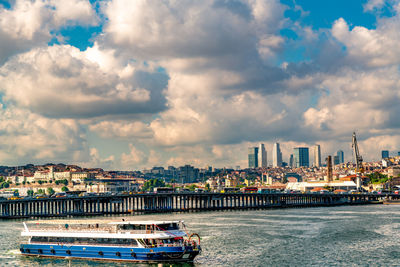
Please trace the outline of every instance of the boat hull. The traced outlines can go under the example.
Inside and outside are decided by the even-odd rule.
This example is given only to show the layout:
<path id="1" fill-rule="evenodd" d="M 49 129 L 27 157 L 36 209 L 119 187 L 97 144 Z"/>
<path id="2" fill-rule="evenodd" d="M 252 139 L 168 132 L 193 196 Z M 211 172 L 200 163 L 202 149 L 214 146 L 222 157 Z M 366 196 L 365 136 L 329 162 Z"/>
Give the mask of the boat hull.
<path id="1" fill-rule="evenodd" d="M 200 253 L 201 249 L 200 247 L 194 248 L 190 246 L 184 247 L 165 247 L 145 248 L 129 247 L 107 246 L 64 245 L 52 244 L 21 244 L 20 247 L 21 254 L 27 256 L 37 256 L 63 258 L 75 258 L 97 260 L 129 261 L 136 262 L 140 261 L 151 262 L 188 262 L 193 261 L 196 256 Z"/>

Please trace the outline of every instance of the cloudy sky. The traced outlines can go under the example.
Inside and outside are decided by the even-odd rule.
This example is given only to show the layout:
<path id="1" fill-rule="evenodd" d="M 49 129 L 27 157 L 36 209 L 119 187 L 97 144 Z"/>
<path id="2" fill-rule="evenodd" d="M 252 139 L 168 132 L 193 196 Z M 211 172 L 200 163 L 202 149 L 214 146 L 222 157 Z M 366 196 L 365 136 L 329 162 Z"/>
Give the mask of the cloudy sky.
<path id="1" fill-rule="evenodd" d="M 273 143 L 280 141 L 285 161 L 294 147 L 321 144 L 323 157 L 344 149 L 346 159 L 351 160 L 351 134 L 356 130 L 360 143 L 360 150 L 366 160 L 379 159 L 381 149 L 388 149 L 393 156 L 400 148 L 400 0 L 208 0 L 197 1 L 175 0 L 121 0 L 99 1 L 73 0 L 0 0 L 0 165 L 40 164 L 61 162 L 108 169 L 131 170 L 160 166 L 191 164 L 199 167 L 210 166 L 247 166 L 247 147 L 265 143 L 270 158 Z"/>

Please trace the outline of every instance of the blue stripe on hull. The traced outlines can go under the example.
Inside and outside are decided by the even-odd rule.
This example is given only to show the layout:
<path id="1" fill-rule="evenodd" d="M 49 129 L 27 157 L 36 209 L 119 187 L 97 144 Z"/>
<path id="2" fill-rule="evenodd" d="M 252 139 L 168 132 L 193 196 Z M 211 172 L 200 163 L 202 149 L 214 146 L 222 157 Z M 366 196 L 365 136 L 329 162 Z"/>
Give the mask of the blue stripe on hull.
<path id="1" fill-rule="evenodd" d="M 161 247 L 149 249 L 147 248 L 103 246 L 93 246 L 75 245 L 71 246 L 63 245 L 37 244 L 21 244 L 20 248 L 22 255 L 28 255 L 58 257 L 69 257 L 91 259 L 120 260 L 127 261 L 192 261 L 199 254 L 199 250 L 193 250 L 192 247 Z"/>

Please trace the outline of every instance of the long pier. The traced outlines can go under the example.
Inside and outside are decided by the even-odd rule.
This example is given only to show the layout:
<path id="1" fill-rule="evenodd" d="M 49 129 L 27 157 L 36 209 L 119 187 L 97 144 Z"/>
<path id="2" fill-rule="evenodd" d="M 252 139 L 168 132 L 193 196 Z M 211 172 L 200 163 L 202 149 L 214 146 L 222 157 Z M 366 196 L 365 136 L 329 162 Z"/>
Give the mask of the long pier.
<path id="1" fill-rule="evenodd" d="M 385 197 L 392 199 L 400 199 L 400 195 L 354 194 L 278 194 L 242 193 L 178 193 L 158 194 L 153 193 L 149 194 L 141 194 L 106 196 L 94 196 L 30 199 L 0 200 L 0 219 L 46 217 L 57 217 L 103 215 L 122 214 L 176 212 L 220 210 L 249 209 L 284 208 L 291 207 L 307 207 L 364 204 L 378 204 Z"/>

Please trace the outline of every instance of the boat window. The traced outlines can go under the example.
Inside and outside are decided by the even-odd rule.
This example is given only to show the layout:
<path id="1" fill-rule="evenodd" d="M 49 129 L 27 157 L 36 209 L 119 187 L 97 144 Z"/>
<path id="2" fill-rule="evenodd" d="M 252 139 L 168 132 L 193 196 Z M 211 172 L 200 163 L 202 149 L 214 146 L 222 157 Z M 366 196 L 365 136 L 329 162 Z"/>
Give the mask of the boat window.
<path id="1" fill-rule="evenodd" d="M 85 238 L 81 237 L 77 238 L 69 237 L 42 237 L 34 236 L 31 238 L 31 242 L 52 243 L 64 243 L 85 244 L 101 244 L 118 245 L 122 245 L 137 246 L 138 244 L 136 240 L 134 239 L 126 239 L 104 238 Z"/>
<path id="2" fill-rule="evenodd" d="M 142 225 L 126 224 L 120 224 L 122 225 L 118 225 L 118 229 L 123 230 L 146 230 L 146 225 Z"/>
<path id="3" fill-rule="evenodd" d="M 34 236 L 31 238 L 31 242 L 48 242 L 48 241 L 47 237 Z"/>
<path id="4" fill-rule="evenodd" d="M 178 230 L 179 228 L 177 223 L 170 223 L 168 224 L 159 224 L 158 227 L 160 230 Z"/>

